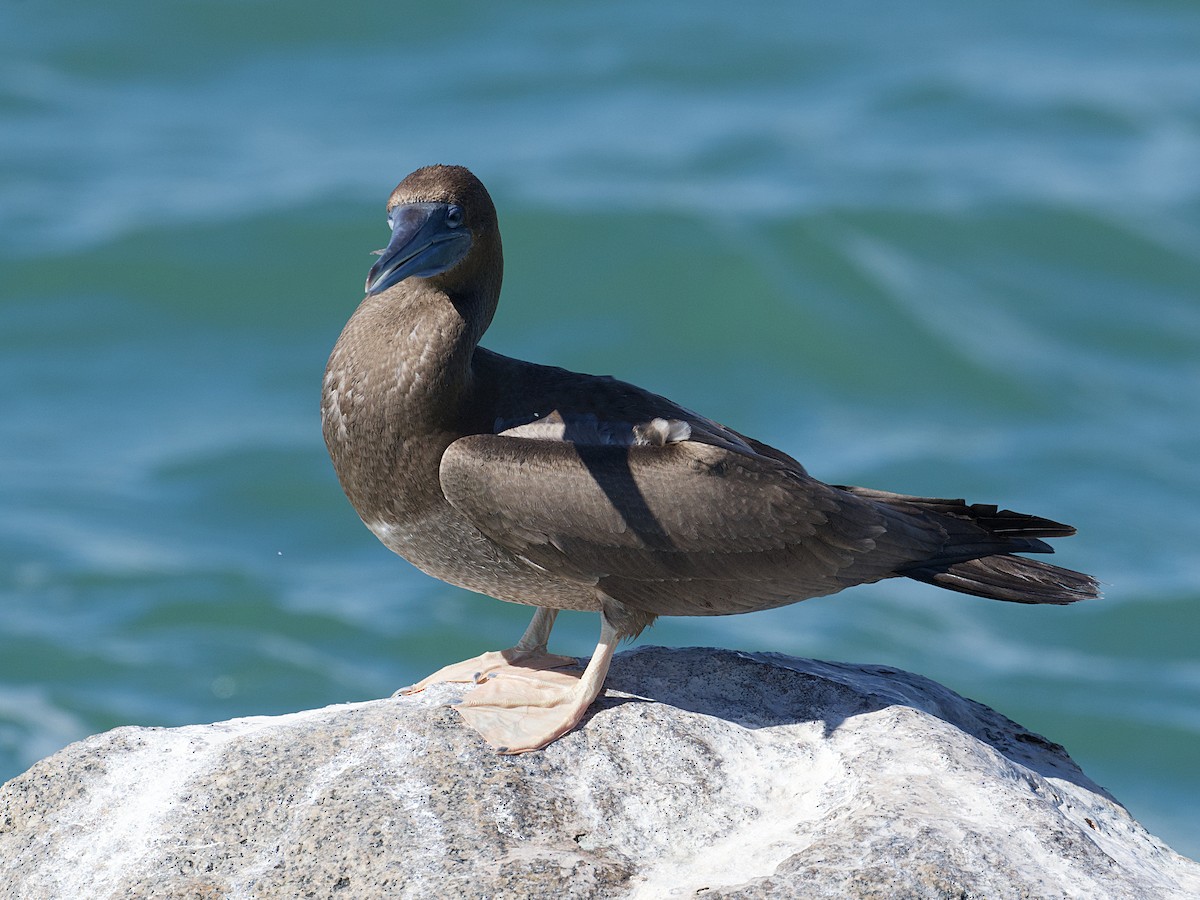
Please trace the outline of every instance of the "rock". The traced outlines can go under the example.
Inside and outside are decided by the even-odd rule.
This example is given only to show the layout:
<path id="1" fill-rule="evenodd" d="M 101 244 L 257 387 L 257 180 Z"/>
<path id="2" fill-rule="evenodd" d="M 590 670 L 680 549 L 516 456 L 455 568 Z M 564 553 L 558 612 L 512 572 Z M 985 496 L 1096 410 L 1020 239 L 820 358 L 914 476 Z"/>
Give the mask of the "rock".
<path id="1" fill-rule="evenodd" d="M 1017 897 L 1156 898 L 1200 896 L 1200 865 L 1175 854 L 1081 772 L 1061 747 L 924 678 L 895 670 L 726 651 L 644 648 L 617 656 L 604 697 L 580 729 L 540 752 L 507 758 L 493 753 L 446 705 L 465 689 L 443 684 L 415 697 L 171 729 L 123 728 L 71 745 L 0 788 L 0 896 L 32 900 L 75 898 L 532 898 Z"/>

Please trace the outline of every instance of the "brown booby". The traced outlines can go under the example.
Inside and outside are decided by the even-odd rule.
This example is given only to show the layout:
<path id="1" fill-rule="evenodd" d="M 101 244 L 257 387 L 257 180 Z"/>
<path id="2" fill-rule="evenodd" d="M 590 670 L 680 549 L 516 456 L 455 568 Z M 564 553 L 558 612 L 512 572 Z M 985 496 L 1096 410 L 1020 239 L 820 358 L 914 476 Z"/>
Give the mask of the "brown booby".
<path id="1" fill-rule="evenodd" d="M 1098 595 L 1092 577 L 1013 554 L 1053 552 L 1042 539 L 1069 536 L 1075 529 L 1046 519 L 959 500 L 921 498 L 817 481 L 791 456 L 628 383 L 508 358 L 478 346 L 500 296 L 503 260 L 496 210 L 483 184 L 462 166 L 429 166 L 411 173 L 395 188 L 386 206 L 391 238 L 367 276 L 366 295 L 336 342 L 325 373 L 322 401 L 323 435 L 343 489 L 362 520 L 387 547 L 439 580 L 538 609 L 516 646 L 443 668 L 404 692 L 444 680 L 478 683 L 457 709 L 492 745 L 511 753 L 542 748 L 574 727 L 601 691 L 617 641 L 637 635 L 660 615 L 725 615 L 772 608 L 898 575 L 981 597 L 1023 603 L 1066 604 Z M 552 624 L 562 608 L 600 612 L 600 641 L 583 673 L 562 671 L 577 661 L 546 652 Z"/>

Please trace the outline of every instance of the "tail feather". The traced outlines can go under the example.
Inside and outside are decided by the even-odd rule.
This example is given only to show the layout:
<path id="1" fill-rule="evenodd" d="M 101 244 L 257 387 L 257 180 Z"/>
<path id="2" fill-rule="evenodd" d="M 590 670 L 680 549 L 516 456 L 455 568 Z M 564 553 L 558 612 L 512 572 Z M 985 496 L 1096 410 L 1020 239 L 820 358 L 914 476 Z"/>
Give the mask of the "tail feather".
<path id="1" fill-rule="evenodd" d="M 1042 539 L 1072 536 L 1077 532 L 1072 526 L 1037 516 L 1019 513 L 989 504 L 967 504 L 964 500 L 917 497 L 856 487 L 840 488 L 895 511 L 934 522 L 943 534 L 943 542 L 930 557 L 898 570 L 896 574 L 952 590 L 996 600 L 1035 604 L 1066 604 L 1099 596 L 1098 582 L 1089 575 L 1018 556 L 1013 553 L 1054 553 L 1053 548 Z"/>
<path id="2" fill-rule="evenodd" d="M 1038 561 L 1008 554 L 994 554 L 962 562 L 918 566 L 902 570 L 901 575 L 944 588 L 985 598 L 1018 603 L 1064 605 L 1100 596 L 1099 583 L 1089 575 Z"/>
<path id="3" fill-rule="evenodd" d="M 838 488 L 863 498 L 897 508 L 910 508 L 958 519 L 964 519 L 982 527 L 995 537 L 1044 538 L 1068 537 L 1077 533 L 1075 527 L 1041 517 L 998 508 L 995 504 L 968 504 L 962 499 L 952 499 L 919 497 L 853 486 L 839 486 Z M 1054 552 L 1049 549 L 1029 552 Z"/>

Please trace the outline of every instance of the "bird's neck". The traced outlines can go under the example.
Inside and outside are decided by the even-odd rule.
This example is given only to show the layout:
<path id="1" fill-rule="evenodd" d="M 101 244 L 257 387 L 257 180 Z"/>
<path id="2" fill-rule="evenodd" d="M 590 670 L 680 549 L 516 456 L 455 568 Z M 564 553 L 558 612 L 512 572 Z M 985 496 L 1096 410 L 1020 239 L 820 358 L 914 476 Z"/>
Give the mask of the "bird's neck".
<path id="1" fill-rule="evenodd" d="M 419 506 L 422 498 L 412 493 L 412 485 L 437 485 L 437 471 L 443 449 L 468 429 L 473 354 L 482 328 L 461 311 L 472 307 L 418 281 L 366 298 L 347 324 L 328 361 L 322 398 L 322 420 L 325 439 L 340 479 L 353 504 L 366 516 L 363 507 L 395 502 L 398 493 Z"/>

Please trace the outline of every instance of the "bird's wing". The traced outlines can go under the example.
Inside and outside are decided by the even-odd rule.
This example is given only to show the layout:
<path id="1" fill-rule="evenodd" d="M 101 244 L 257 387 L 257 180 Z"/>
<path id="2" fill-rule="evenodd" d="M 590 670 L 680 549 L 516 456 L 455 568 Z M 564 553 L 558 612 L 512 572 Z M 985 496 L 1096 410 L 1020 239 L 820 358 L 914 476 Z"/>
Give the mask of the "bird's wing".
<path id="1" fill-rule="evenodd" d="M 775 459 L 689 438 L 687 423 L 659 419 L 637 426 L 606 425 L 590 431 L 577 423 L 538 422 L 497 434 L 477 434 L 458 439 L 446 450 L 441 465 L 441 487 L 451 503 L 491 539 L 555 576 L 596 584 L 618 601 L 657 615 L 727 614 L 775 606 L 889 576 L 898 566 L 923 557 L 942 540 L 935 527 L 920 519 L 894 521 L 880 505 L 821 483 Z"/>

